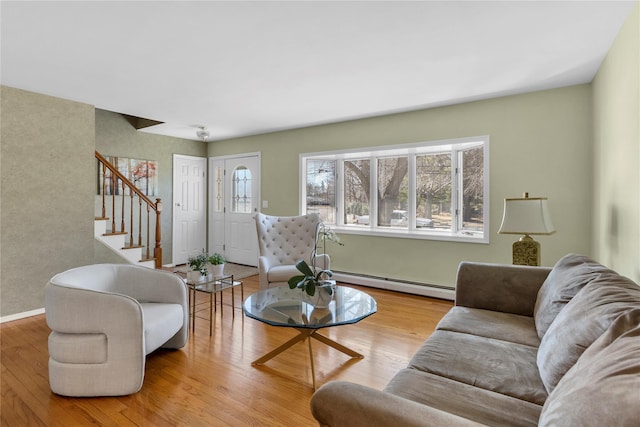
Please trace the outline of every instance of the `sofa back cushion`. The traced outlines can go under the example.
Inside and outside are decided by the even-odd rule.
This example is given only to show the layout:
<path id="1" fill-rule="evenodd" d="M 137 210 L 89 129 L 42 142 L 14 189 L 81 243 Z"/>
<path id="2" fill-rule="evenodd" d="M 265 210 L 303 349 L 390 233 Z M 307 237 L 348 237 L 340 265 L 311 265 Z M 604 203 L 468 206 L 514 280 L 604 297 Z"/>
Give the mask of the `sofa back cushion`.
<path id="1" fill-rule="evenodd" d="M 557 262 L 538 292 L 534 312 L 535 325 L 539 338 L 542 339 L 548 328 L 565 305 L 589 282 L 604 274 L 618 275 L 615 272 L 584 256 L 573 254 L 568 254 Z"/>
<path id="2" fill-rule="evenodd" d="M 611 327 L 588 348 L 558 384 L 544 404 L 539 421 L 539 427 L 560 426 L 610 426 L 625 427 L 638 426 L 640 415 L 640 309 L 635 309 L 621 315 L 612 323 Z"/>
<path id="3" fill-rule="evenodd" d="M 589 283 L 575 296 L 557 316 L 548 329 L 541 341 L 537 356 L 537 362 L 541 378 L 549 394 L 569 369 L 573 366 L 582 354 L 598 337 L 604 333 L 618 316 L 634 309 L 640 309 L 640 287 L 630 280 L 621 276 L 602 275 Z"/>

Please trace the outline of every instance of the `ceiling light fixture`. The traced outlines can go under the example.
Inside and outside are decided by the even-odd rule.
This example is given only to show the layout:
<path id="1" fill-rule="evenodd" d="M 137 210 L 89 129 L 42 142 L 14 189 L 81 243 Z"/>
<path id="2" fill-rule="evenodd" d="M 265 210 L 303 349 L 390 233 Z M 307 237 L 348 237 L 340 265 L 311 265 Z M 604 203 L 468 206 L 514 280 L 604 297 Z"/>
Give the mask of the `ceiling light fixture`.
<path id="1" fill-rule="evenodd" d="M 210 135 L 210 133 L 205 126 L 200 126 L 198 131 L 196 133 L 197 137 L 203 140 L 203 142 L 206 142 L 207 139 Z"/>

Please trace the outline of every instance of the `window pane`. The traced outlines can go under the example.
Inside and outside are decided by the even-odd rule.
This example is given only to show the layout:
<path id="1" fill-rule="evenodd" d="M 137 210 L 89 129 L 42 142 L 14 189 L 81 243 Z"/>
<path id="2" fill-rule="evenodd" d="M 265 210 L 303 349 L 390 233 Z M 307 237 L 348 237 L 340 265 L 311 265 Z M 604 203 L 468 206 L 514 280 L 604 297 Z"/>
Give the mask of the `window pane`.
<path id="1" fill-rule="evenodd" d="M 336 218 L 336 161 L 324 159 L 310 159 L 305 163 L 307 164 L 306 179 L 306 212 L 310 213 L 314 212 L 319 213 L 324 223 L 329 224 L 335 224 Z"/>
<path id="2" fill-rule="evenodd" d="M 408 201 L 408 180 L 407 176 L 408 168 L 408 157 L 395 157 L 393 158 L 382 158 L 378 160 L 378 167 L 377 171 L 378 175 L 377 185 L 378 193 L 378 226 L 408 227 L 407 209 Z"/>
<path id="3" fill-rule="evenodd" d="M 247 168 L 243 166 L 239 166 L 234 171 L 232 177 L 232 212 L 237 213 L 251 213 L 251 171 Z"/>
<path id="4" fill-rule="evenodd" d="M 344 161 L 344 223 L 348 224 L 369 225 L 370 203 L 369 199 L 370 193 L 370 160 L 351 160 L 349 161 Z"/>
<path id="5" fill-rule="evenodd" d="M 416 157 L 416 223 L 417 227 L 430 227 L 451 230 L 452 226 L 451 201 L 451 153 L 421 155 Z"/>
<path id="6" fill-rule="evenodd" d="M 463 204 L 462 208 L 463 218 L 462 229 L 472 231 L 483 231 L 484 218 L 483 211 L 483 194 L 484 190 L 483 163 L 483 148 L 479 147 L 466 150 L 461 153 L 463 166 Z"/>

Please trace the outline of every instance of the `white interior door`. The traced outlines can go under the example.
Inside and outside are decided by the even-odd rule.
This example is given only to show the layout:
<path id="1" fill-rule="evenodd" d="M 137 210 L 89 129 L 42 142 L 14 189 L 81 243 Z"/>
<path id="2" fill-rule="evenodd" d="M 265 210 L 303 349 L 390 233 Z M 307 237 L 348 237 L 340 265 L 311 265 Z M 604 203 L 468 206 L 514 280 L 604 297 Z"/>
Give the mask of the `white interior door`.
<path id="1" fill-rule="evenodd" d="M 229 262 L 256 266 L 258 254 L 257 235 L 255 227 L 254 216 L 258 209 L 260 194 L 260 154 L 250 154 L 236 157 L 210 158 L 210 213 L 209 242 L 210 252 L 222 252 Z"/>
<path id="2" fill-rule="evenodd" d="M 173 155 L 173 225 L 172 248 L 172 261 L 174 265 L 185 264 L 190 256 L 206 250 L 206 232 L 207 228 L 206 221 L 206 158 L 180 155 Z"/>

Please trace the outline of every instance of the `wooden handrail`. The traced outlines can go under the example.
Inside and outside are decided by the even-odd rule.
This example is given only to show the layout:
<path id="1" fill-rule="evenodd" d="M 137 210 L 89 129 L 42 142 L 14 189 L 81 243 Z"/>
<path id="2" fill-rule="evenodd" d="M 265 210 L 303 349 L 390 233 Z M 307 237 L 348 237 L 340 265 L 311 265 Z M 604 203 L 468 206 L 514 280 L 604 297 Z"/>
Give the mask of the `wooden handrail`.
<path id="1" fill-rule="evenodd" d="M 162 203 L 160 198 L 156 198 L 155 203 L 140 190 L 114 166 L 103 156 L 97 151 L 95 151 L 95 157 L 103 166 L 103 174 L 105 171 L 104 167 L 108 168 L 115 177 L 121 181 L 124 189 L 125 184 L 130 189 L 132 198 L 134 193 L 139 197 L 140 203 L 145 202 L 147 206 L 147 213 L 150 209 L 155 212 L 156 216 L 155 239 L 154 255 L 156 268 L 162 268 L 162 262 L 161 229 L 161 221 Z M 103 184 L 103 196 L 102 216 L 105 217 L 105 193 Z M 149 254 L 149 237 L 147 233 L 147 257 Z M 149 228 L 149 219 L 147 214 L 147 231 Z M 122 222 L 124 223 L 124 211 Z M 140 230 L 143 224 L 139 224 Z M 134 208 L 132 203 L 131 209 Z M 115 215 L 114 211 L 111 215 Z M 131 232 L 133 235 L 133 228 Z M 123 209 L 124 210 L 124 202 Z"/>

